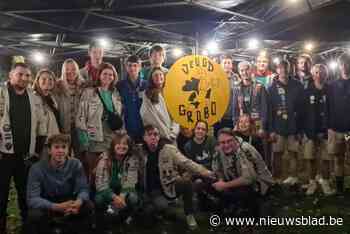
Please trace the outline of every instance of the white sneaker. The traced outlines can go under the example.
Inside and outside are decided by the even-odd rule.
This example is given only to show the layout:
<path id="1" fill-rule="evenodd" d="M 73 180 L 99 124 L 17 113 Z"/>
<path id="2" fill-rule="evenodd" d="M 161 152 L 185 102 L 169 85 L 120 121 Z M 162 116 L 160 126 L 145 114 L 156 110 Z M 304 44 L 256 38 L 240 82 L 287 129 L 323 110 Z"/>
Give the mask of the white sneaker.
<path id="1" fill-rule="evenodd" d="M 329 182 L 329 181 L 325 179 L 321 178 L 320 177 L 319 181 L 318 181 L 321 186 L 322 190 L 324 194 L 324 195 L 329 196 L 335 194 L 335 190 L 333 188 L 332 190 Z"/>
<path id="2" fill-rule="evenodd" d="M 133 222 L 133 218 L 130 216 L 128 216 L 125 221 L 126 224 L 129 225 Z"/>
<path id="3" fill-rule="evenodd" d="M 309 183 L 307 188 L 306 195 L 308 195 L 308 196 L 312 195 L 316 192 L 317 188 L 317 182 L 314 180 L 310 180 L 310 183 Z"/>
<path id="4" fill-rule="evenodd" d="M 192 215 L 187 215 L 186 217 L 186 221 L 189 228 L 192 230 L 196 229 L 198 226 L 198 225 L 193 215 L 191 214 Z"/>
<path id="5" fill-rule="evenodd" d="M 322 180 L 322 176 L 319 174 L 318 173 L 315 177 L 315 179 L 318 183 L 320 180 L 321 178 Z"/>
<path id="6" fill-rule="evenodd" d="M 283 184 L 292 186 L 298 183 L 299 181 L 297 177 L 289 177 L 283 181 Z"/>

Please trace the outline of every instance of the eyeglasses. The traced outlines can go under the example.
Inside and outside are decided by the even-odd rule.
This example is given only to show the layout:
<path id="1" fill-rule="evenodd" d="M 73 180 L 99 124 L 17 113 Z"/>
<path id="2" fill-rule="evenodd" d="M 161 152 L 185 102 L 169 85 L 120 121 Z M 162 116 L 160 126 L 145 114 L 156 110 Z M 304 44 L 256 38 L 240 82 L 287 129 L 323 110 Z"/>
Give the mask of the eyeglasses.
<path id="1" fill-rule="evenodd" d="M 228 144 L 233 142 L 234 140 L 232 137 L 231 139 L 224 141 L 220 141 L 218 142 L 221 146 L 222 145 Z"/>
<path id="2" fill-rule="evenodd" d="M 152 136 L 156 137 L 160 135 L 158 132 L 150 132 L 145 134 L 147 135 L 145 136 Z"/>

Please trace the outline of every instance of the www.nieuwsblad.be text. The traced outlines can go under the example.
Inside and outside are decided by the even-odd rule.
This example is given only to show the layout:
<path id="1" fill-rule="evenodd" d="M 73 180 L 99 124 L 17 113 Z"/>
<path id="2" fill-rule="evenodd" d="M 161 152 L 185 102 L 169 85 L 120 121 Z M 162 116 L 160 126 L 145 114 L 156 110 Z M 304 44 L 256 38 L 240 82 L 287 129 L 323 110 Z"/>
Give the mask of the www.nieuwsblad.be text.
<path id="1" fill-rule="evenodd" d="M 217 227 L 221 225 L 230 226 L 343 226 L 343 218 L 337 217 L 328 216 L 316 217 L 309 216 L 291 217 L 270 217 L 272 216 L 258 218 L 246 217 L 221 217 L 218 215 L 213 215 L 209 218 L 209 222 L 212 227 Z"/>

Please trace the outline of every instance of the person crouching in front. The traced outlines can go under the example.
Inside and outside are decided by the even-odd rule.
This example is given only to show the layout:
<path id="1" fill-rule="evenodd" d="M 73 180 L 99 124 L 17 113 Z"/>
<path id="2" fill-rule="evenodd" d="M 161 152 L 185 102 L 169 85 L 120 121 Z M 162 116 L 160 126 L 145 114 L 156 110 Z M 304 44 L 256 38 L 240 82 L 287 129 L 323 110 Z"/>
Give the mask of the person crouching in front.
<path id="1" fill-rule="evenodd" d="M 145 182 L 143 190 L 145 191 L 144 206 L 146 213 L 153 214 L 162 214 L 165 210 L 169 208 L 169 203 L 179 195 L 183 196 L 185 214 L 187 223 L 190 229 L 194 229 L 198 226 L 194 216 L 192 197 L 193 194 L 191 181 L 182 179 L 179 175 L 179 169 L 196 174 L 205 178 L 213 178 L 213 173 L 201 165 L 198 164 L 189 159 L 185 156 L 172 144 L 160 139 L 160 133 L 158 129 L 151 125 L 146 125 L 144 128 L 144 144 L 141 153 L 144 171 L 143 177 Z"/>
<path id="2" fill-rule="evenodd" d="M 27 189 L 27 201 L 29 210 L 28 217 L 27 234 L 45 234 L 50 232 L 53 228 L 51 224 L 57 222 L 64 224 L 62 228 L 70 232 L 85 234 L 89 233 L 91 220 L 92 206 L 89 200 L 89 189 L 82 165 L 78 159 L 68 157 L 68 153 L 70 145 L 70 136 L 61 134 L 51 136 L 48 140 L 48 157 L 44 157 L 38 162 L 31 167 L 29 174 Z"/>
<path id="3" fill-rule="evenodd" d="M 230 128 L 224 128 L 218 131 L 218 140 L 219 150 L 213 161 L 213 170 L 218 177 L 218 181 L 212 184 L 213 188 L 217 191 L 221 201 L 221 208 L 224 212 L 227 207 L 229 211 L 236 211 L 241 208 L 247 208 L 250 213 L 257 217 L 259 214 L 258 210 L 259 210 L 261 198 L 267 195 L 269 189 L 274 183 L 272 176 L 261 156 L 257 150 L 251 145 L 235 135 Z"/>
<path id="4" fill-rule="evenodd" d="M 111 143 L 110 149 L 99 157 L 96 168 L 94 169 L 96 194 L 95 198 L 97 209 L 99 230 L 103 229 L 105 233 L 111 232 L 112 225 L 117 220 L 125 221 L 128 225 L 131 222 L 139 201 L 138 195 L 136 189 L 141 168 L 140 158 L 134 149 L 131 139 L 124 130 L 119 132 L 117 132 Z"/>

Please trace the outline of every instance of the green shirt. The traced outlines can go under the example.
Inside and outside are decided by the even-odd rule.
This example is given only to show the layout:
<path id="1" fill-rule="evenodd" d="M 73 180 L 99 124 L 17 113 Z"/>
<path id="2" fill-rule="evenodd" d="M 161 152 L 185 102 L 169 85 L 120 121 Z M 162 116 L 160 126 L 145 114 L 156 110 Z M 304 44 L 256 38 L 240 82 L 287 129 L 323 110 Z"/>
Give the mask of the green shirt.
<path id="1" fill-rule="evenodd" d="M 104 205 L 109 203 L 112 201 L 114 193 L 115 194 L 120 194 L 121 190 L 122 167 L 121 165 L 123 163 L 121 163 L 116 160 L 112 160 L 112 163 L 110 173 L 111 171 L 110 177 L 109 188 L 103 190 L 96 193 L 96 195 L 95 199 L 97 203 L 101 205 L 104 204 Z"/>
<path id="2" fill-rule="evenodd" d="M 112 98 L 112 92 L 108 90 L 100 90 L 100 94 L 104 102 L 107 107 L 108 110 L 112 112 L 114 112 L 114 108 Z"/>
<path id="3" fill-rule="evenodd" d="M 90 147 L 89 146 L 90 139 L 86 131 L 83 131 L 78 129 L 78 135 L 80 144 L 82 145 L 84 149 L 88 148 L 88 151 L 93 152 L 101 152 L 105 150 L 105 148 L 109 146 L 112 138 L 112 135 L 107 133 L 110 133 L 110 131 L 107 123 L 104 123 L 105 140 L 102 143 L 96 142 Z M 114 112 L 114 107 L 112 97 L 112 92 L 108 90 L 99 90 L 100 94 L 106 106 L 109 111 Z"/>

